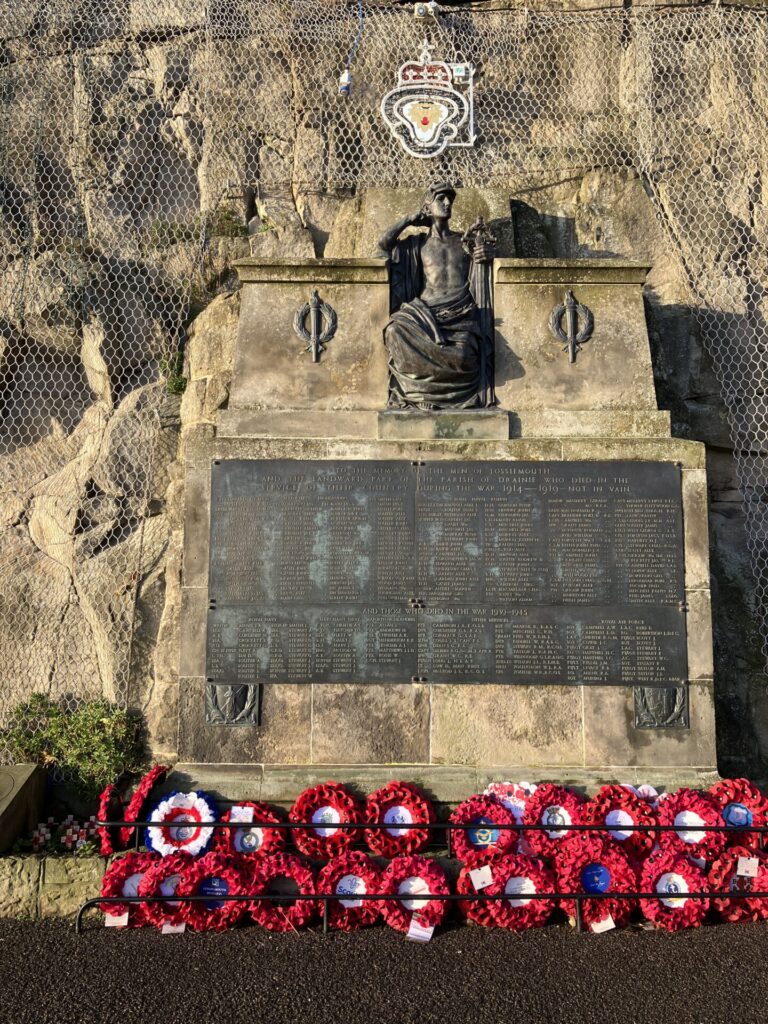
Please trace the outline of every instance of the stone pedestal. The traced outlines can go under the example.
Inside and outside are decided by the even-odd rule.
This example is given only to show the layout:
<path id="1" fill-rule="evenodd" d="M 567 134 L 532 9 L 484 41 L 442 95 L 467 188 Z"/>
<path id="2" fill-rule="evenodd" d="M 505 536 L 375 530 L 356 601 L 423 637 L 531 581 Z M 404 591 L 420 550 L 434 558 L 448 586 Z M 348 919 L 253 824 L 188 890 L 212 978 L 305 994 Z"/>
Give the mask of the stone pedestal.
<path id="1" fill-rule="evenodd" d="M 429 776 L 438 788 L 458 770 L 464 797 L 491 777 L 549 778 L 590 784 L 605 781 L 705 782 L 716 771 L 704 445 L 670 438 L 668 414 L 657 409 L 642 303 L 643 267 L 615 262 L 496 261 L 495 303 L 498 410 L 425 414 L 386 411 L 387 372 L 382 332 L 388 313 L 387 269 L 382 261 L 245 261 L 237 267 L 243 282 L 242 309 L 230 403 L 215 427 L 201 427 L 187 434 L 179 743 L 185 776 L 200 782 L 222 762 L 238 764 L 233 794 L 244 778 L 262 780 L 247 795 L 273 800 L 329 775 Z M 685 686 L 644 698 L 642 690 L 619 686 L 300 683 L 263 685 L 259 726 L 205 725 L 204 707 L 211 462 L 226 459 L 568 461 L 642 460 L 677 464 L 682 475 L 689 673 Z M 315 363 L 294 330 L 294 319 L 315 290 L 337 313 L 337 331 Z M 567 291 L 593 315 L 593 330 L 572 363 L 548 324 Z"/>

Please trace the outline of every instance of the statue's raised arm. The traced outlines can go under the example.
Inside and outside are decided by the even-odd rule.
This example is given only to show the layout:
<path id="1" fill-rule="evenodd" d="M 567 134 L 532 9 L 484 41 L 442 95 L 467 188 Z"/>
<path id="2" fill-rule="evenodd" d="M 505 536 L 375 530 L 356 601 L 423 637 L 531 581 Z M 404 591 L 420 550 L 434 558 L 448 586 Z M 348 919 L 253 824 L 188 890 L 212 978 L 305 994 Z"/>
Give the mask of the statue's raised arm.
<path id="1" fill-rule="evenodd" d="M 448 229 L 456 192 L 449 184 L 440 183 L 429 188 L 420 212 L 403 218 L 384 232 L 378 243 L 379 255 L 390 258 L 391 316 L 383 335 L 389 358 L 390 379 L 388 405 L 394 408 L 425 410 L 478 408 L 495 404 L 493 389 L 493 340 L 490 317 L 478 308 L 473 291 L 481 291 L 486 301 L 490 301 L 490 265 L 493 255 L 488 235 L 473 225 L 474 235 L 470 239 Z M 399 238 L 408 227 L 427 226 L 430 231 Z M 479 280 L 484 280 L 483 288 L 476 287 Z"/>

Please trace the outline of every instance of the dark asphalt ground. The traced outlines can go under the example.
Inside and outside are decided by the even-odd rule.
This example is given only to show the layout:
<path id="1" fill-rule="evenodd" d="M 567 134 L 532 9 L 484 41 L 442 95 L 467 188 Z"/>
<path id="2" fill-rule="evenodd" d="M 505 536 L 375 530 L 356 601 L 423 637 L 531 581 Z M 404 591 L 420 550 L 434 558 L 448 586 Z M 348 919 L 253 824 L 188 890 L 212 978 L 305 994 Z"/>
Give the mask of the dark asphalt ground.
<path id="1" fill-rule="evenodd" d="M 151 929 L 121 932 L 104 928 L 93 914 L 79 938 L 68 923 L 34 924 L 0 921 L 0 1020 L 5 1024 L 182 1024 L 215 1021 L 224 1024 L 332 1024 L 465 1024 L 505 1024 L 509 1022 L 603 1024 L 619 1021 L 637 1024 L 724 1024 L 765 1021 L 768 1008 L 768 924 L 719 925 L 677 934 L 637 930 L 579 935 L 563 924 L 521 934 L 459 926 L 438 932 L 429 945 L 415 945 L 383 925 L 355 934 L 308 932 L 272 935 L 252 926 L 227 932 L 163 936 Z"/>

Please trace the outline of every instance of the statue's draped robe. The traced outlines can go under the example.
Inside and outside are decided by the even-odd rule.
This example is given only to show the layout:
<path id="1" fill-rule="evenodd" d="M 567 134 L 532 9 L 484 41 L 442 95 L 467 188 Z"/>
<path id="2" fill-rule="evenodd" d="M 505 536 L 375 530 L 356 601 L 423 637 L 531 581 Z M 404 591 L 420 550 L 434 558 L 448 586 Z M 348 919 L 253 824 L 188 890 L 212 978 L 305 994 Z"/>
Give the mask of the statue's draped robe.
<path id="1" fill-rule="evenodd" d="M 469 282 L 460 291 L 444 297 L 439 304 L 428 305 L 418 298 L 423 289 L 421 249 L 428 235 L 420 234 L 396 242 L 390 254 L 391 317 L 383 335 L 389 358 L 390 383 L 388 405 L 395 408 L 416 408 L 428 410 L 474 408 L 494 405 L 494 347 L 491 304 L 490 264 L 471 263 Z"/>

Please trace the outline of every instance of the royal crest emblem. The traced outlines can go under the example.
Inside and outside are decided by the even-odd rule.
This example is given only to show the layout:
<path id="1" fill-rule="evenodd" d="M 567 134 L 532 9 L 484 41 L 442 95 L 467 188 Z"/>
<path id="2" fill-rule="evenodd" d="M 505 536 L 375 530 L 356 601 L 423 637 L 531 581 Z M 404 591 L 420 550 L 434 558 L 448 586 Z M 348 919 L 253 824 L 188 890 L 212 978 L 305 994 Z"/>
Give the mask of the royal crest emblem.
<path id="1" fill-rule="evenodd" d="M 399 69 L 397 87 L 385 95 L 381 103 L 382 116 L 393 134 L 408 153 L 416 158 L 431 158 L 439 155 L 448 147 L 472 147 L 475 141 L 474 126 L 473 91 L 474 65 L 434 60 L 426 42 L 418 60 L 408 62 Z"/>

